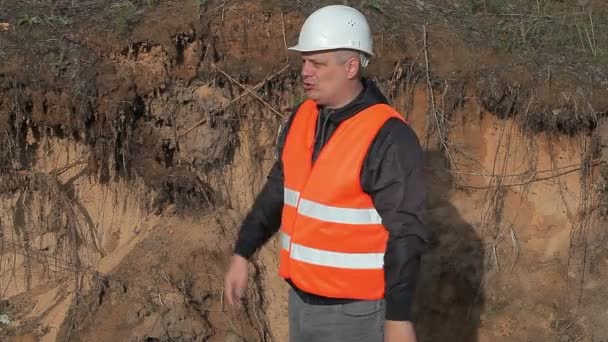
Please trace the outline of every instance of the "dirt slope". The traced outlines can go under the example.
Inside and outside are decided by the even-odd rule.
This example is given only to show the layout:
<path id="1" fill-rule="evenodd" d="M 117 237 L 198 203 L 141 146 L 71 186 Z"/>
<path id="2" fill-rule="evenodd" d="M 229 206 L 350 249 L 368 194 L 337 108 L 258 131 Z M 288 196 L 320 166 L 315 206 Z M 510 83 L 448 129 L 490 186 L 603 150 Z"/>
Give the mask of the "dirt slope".
<path id="1" fill-rule="evenodd" d="M 305 14 L 323 1 L 299 2 L 131 1 L 111 0 L 76 4 L 69 1 L 0 3 L 0 33 L 0 141 L 0 314 L 11 322 L 0 324 L 2 340 L 29 341 L 287 341 L 285 284 L 277 275 L 277 241 L 270 241 L 253 263 L 246 311 L 230 314 L 222 304 L 221 281 L 240 220 L 249 208 L 274 158 L 274 143 L 278 129 L 293 105 L 302 99 L 297 76 L 298 61 L 284 51 L 293 42 Z M 378 54 L 369 71 L 418 133 L 427 153 L 429 199 L 427 219 L 434 238 L 424 259 L 416 302 L 417 325 L 420 341 L 601 341 L 607 339 L 608 253 L 604 229 L 608 205 L 608 126 L 603 118 L 608 110 L 608 82 L 603 67 L 606 5 L 596 0 L 569 14 L 572 24 L 554 21 L 568 4 L 541 0 L 525 20 L 516 19 L 527 3 L 515 1 L 506 7 L 494 2 L 425 1 L 421 2 L 357 1 L 372 20 L 377 33 Z M 566 39 L 575 28 L 592 30 L 589 43 L 559 56 L 551 30 L 563 30 L 564 43 L 580 44 Z M 522 27 L 526 41 L 516 40 L 508 48 L 499 46 L 513 37 L 512 24 Z M 255 86 L 255 96 L 242 89 Z"/>

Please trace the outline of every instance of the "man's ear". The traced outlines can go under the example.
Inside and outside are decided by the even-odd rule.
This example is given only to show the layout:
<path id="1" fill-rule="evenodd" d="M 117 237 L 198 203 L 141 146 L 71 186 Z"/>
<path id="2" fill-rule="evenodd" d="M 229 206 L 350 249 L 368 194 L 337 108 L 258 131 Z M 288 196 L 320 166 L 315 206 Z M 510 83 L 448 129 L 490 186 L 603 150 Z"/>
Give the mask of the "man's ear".
<path id="1" fill-rule="evenodd" d="M 360 69 L 361 68 L 360 61 L 357 57 L 353 56 L 347 59 L 349 60 L 346 62 L 347 70 L 347 78 L 350 79 L 354 79 L 358 77 Z"/>

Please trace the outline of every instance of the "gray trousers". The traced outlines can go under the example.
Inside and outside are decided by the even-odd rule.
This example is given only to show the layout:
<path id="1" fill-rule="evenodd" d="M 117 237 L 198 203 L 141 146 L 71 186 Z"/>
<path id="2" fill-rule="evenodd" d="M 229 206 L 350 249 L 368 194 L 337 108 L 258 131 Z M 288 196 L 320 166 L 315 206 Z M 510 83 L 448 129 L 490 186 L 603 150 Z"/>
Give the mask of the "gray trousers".
<path id="1" fill-rule="evenodd" d="M 288 309 L 289 321 L 289 342 L 382 342 L 385 318 L 385 300 L 367 301 L 359 301 L 351 303 L 335 305 L 313 305 L 303 302 L 299 296 L 291 289 L 289 289 Z"/>

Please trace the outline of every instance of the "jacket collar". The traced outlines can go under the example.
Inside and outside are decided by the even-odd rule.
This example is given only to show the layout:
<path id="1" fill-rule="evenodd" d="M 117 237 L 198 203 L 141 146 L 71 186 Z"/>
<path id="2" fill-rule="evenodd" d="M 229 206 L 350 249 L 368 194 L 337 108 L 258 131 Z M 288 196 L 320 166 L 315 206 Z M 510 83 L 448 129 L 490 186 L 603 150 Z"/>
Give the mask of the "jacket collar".
<path id="1" fill-rule="evenodd" d="M 378 104 L 388 104 L 388 100 L 377 86 L 374 81 L 364 78 L 362 81 L 364 87 L 360 94 L 348 104 L 340 108 L 334 109 L 329 109 L 318 105 L 319 114 L 325 119 L 326 116 L 329 121 L 335 123 L 339 123 L 350 118 L 359 112 L 372 106 Z"/>

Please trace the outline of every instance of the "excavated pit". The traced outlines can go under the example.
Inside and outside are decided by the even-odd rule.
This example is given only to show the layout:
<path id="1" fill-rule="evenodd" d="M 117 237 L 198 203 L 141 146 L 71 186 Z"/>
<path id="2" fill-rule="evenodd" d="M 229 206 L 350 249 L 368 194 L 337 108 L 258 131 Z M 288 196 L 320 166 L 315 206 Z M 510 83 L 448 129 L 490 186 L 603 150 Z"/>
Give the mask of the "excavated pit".
<path id="1" fill-rule="evenodd" d="M 302 98 L 296 62 L 283 49 L 294 38 L 304 15 L 289 6 L 273 12 L 272 2 L 235 4 L 183 1 L 152 5 L 118 31 L 106 30 L 108 17 L 92 25 L 78 22 L 51 47 L 26 44 L 21 51 L 9 43 L 25 34 L 40 37 L 35 27 L 20 29 L 7 38 L 9 55 L 0 66 L 0 316 L 0 336 L 14 341 L 287 341 L 286 285 L 277 275 L 278 241 L 272 240 L 254 258 L 245 311 L 231 313 L 222 301 L 222 282 L 239 224 L 255 198 L 275 157 L 275 139 L 285 117 Z M 608 338 L 608 254 L 605 218 L 608 211 L 608 135 L 606 118 L 608 90 L 585 78 L 560 78 L 548 89 L 543 82 L 521 76 L 535 69 L 528 65 L 505 71 L 490 50 L 479 49 L 475 60 L 443 25 L 429 28 L 427 39 L 382 35 L 377 58 L 369 71 L 417 133 L 426 152 L 429 200 L 426 218 L 434 236 L 423 259 L 415 309 L 419 341 L 600 341 Z M 127 10 L 113 3 L 118 18 Z M 255 87 L 255 97 L 242 87 Z"/>

